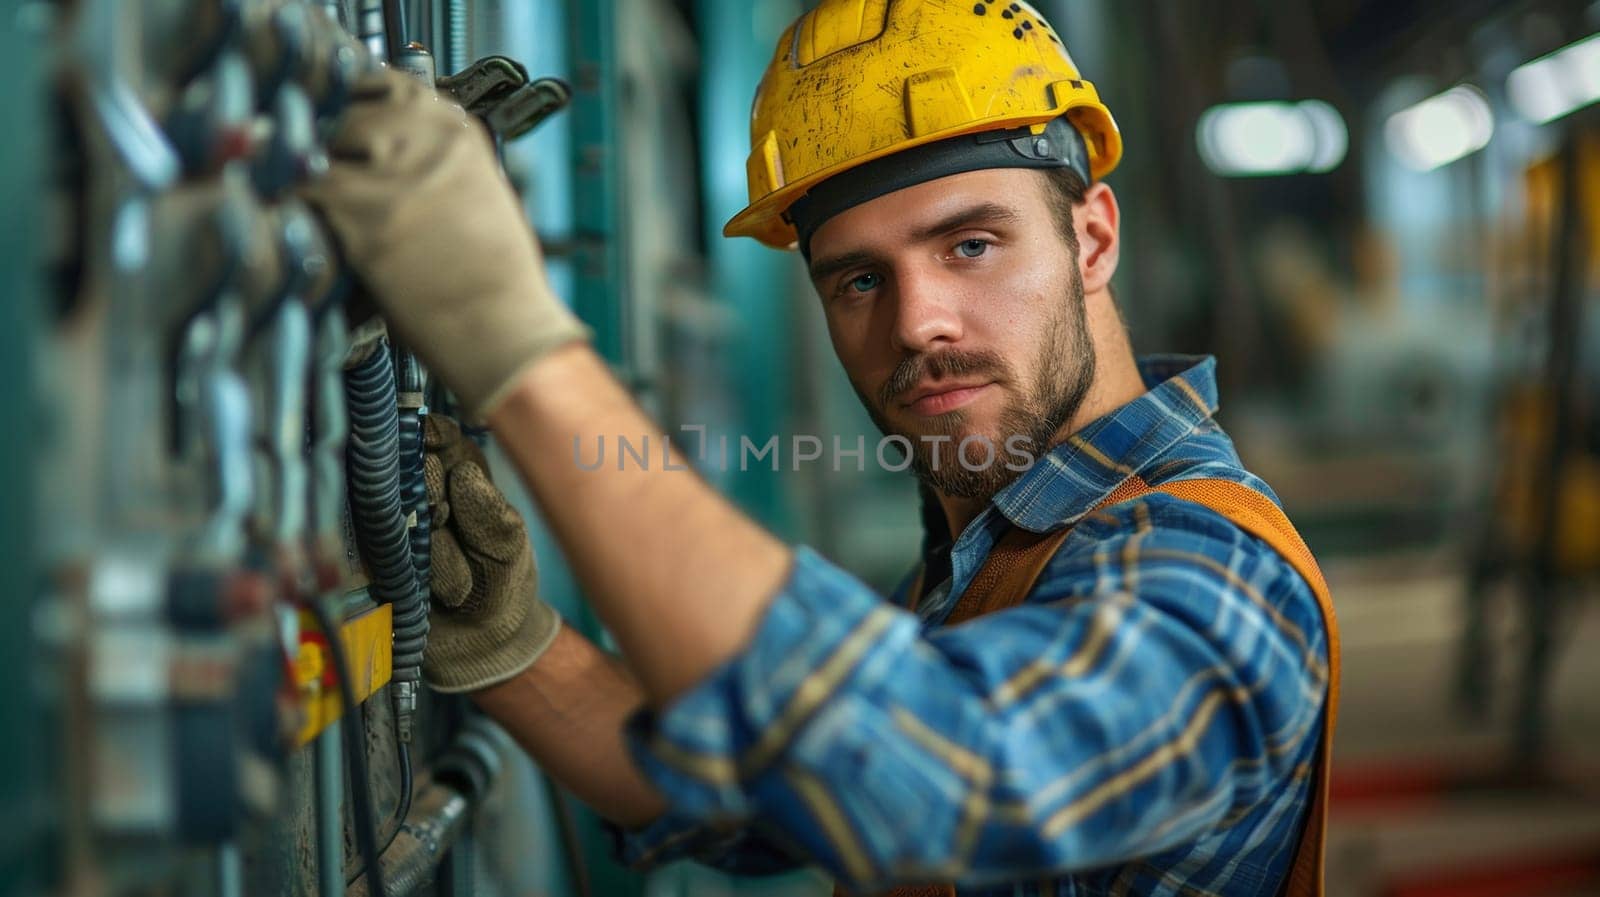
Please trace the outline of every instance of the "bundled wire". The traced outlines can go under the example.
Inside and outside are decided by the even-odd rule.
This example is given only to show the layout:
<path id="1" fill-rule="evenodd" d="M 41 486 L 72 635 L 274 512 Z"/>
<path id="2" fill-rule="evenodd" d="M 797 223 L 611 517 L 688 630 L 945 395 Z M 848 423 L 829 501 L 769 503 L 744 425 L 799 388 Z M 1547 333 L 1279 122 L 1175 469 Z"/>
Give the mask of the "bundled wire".
<path id="1" fill-rule="evenodd" d="M 421 665 L 428 629 L 428 545 L 426 492 L 421 473 L 422 449 L 420 419 L 416 413 L 401 413 L 393 357 L 385 343 L 345 374 L 350 423 L 347 459 L 351 513 L 357 541 L 371 574 L 370 590 L 376 600 L 393 605 L 393 679 L 397 690 L 396 723 L 397 762 L 400 776 L 400 795 L 394 818 L 403 823 L 412 802 L 413 776 L 409 746 L 410 716 L 421 681 Z M 420 570 L 413 549 L 420 548 L 424 565 Z M 408 528 L 407 517 L 415 511 L 417 526 Z M 415 498 L 421 490 L 420 512 Z"/>
<path id="2" fill-rule="evenodd" d="M 400 415 L 391 353 L 385 344 L 345 374 L 351 433 L 347 448 L 351 512 L 358 545 L 371 574 L 371 590 L 377 600 L 394 605 L 394 682 L 408 684 L 413 691 L 420 685 L 422 656 L 428 629 L 428 609 L 412 554 L 412 538 L 407 525 L 407 504 L 402 492 Z"/>
<path id="3" fill-rule="evenodd" d="M 405 351 L 396 351 L 395 361 L 399 400 L 398 405 L 402 498 L 412 521 L 409 540 L 421 607 L 426 611 L 431 601 L 431 514 L 424 473 L 425 447 L 424 424 L 427 408 L 424 397 L 425 385 L 421 367 L 415 356 Z M 410 752 L 407 740 L 402 738 L 399 743 L 399 764 L 402 781 L 401 802 L 396 816 L 403 819 L 410 806 L 412 775 Z M 406 660 L 410 662 L 413 649 L 409 641 L 415 640 L 415 661 L 419 668 L 426 645 L 426 617 L 419 635 L 407 630 Z M 400 633 L 397 629 L 397 657 L 400 653 Z"/>
<path id="4" fill-rule="evenodd" d="M 395 355 L 398 403 L 398 432 L 400 448 L 401 498 L 411 523 L 409 534 L 410 553 L 422 616 L 420 624 L 410 626 L 403 633 L 397 620 L 396 639 L 396 664 L 404 662 L 420 669 L 428 631 L 426 614 L 431 596 L 431 514 L 424 475 L 424 385 L 420 364 L 409 352 L 397 351 Z"/>

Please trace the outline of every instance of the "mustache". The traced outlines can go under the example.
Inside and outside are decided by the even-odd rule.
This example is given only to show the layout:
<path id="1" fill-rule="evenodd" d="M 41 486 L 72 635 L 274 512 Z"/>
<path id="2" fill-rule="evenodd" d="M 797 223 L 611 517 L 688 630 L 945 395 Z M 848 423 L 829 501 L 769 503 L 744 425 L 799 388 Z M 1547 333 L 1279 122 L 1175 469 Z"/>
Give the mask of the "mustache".
<path id="1" fill-rule="evenodd" d="M 897 367 L 879 391 L 879 406 L 886 408 L 900 396 L 912 390 L 924 379 L 940 379 L 982 374 L 999 381 L 1008 379 L 1009 368 L 1000 354 L 990 351 L 973 351 L 946 350 L 934 353 L 925 353 L 905 358 Z"/>

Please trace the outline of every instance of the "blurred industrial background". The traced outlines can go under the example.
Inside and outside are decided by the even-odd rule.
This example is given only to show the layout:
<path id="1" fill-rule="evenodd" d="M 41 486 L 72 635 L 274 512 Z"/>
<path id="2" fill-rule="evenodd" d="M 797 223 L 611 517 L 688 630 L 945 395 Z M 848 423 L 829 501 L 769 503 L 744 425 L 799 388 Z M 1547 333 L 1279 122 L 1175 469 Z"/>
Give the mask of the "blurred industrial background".
<path id="1" fill-rule="evenodd" d="M 643 876 L 616 865 L 604 830 L 463 702 L 429 694 L 417 677 L 428 541 L 415 522 L 418 413 L 450 411 L 402 351 L 346 372 L 348 282 L 316 220 L 292 198 L 356 74 L 376 57 L 433 67 L 492 121 L 563 293 L 596 331 L 599 348 L 662 421 L 718 433 L 876 435 L 832 356 L 810 286 L 796 257 L 720 236 L 721 224 L 744 204 L 749 102 L 777 34 L 807 6 L 800 0 L 406 0 L 404 35 L 387 33 L 380 3 L 354 0 L 20 0 L 1 10 L 0 177 L 8 222 L 0 235 L 0 380 L 9 395 L 0 440 L 0 650 L 12 679 L 0 709 L 0 893 L 13 894 L 331 895 L 367 893 L 367 858 L 380 853 L 391 893 L 504 895 L 824 894 L 820 875 L 743 882 L 688 864 Z M 1329 889 L 1337 897 L 1600 895 L 1600 308 L 1600 4 L 1567 0 L 1041 0 L 1050 19 L 1119 120 L 1128 154 L 1111 180 L 1125 212 L 1119 297 L 1138 351 L 1218 355 L 1223 415 L 1246 463 L 1273 485 L 1329 574 L 1342 623 L 1346 679 L 1334 768 Z M 886 590 L 906 571 L 920 536 L 910 475 L 808 467 L 708 472 L 741 506 L 791 542 L 806 542 Z M 534 524 L 544 588 L 575 626 L 596 628 L 524 495 L 515 495 Z"/>

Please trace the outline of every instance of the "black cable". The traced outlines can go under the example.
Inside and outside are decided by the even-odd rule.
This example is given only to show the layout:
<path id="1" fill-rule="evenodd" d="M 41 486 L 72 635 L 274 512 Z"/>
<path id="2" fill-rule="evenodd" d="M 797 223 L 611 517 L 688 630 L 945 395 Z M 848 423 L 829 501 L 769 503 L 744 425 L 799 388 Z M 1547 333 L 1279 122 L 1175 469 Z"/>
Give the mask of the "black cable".
<path id="1" fill-rule="evenodd" d="M 409 745 L 399 741 L 398 746 L 399 770 L 401 779 L 400 792 L 400 798 L 394 816 L 396 824 L 396 834 L 403 825 L 412 805 L 414 785 L 414 778 Z"/>
<path id="2" fill-rule="evenodd" d="M 348 764 L 356 843 L 363 860 L 363 872 L 368 878 L 368 893 L 377 897 L 388 897 L 377 842 L 377 831 L 366 752 L 366 726 L 355 697 L 340 633 L 326 609 L 316 600 L 308 605 L 326 637 L 339 686 L 343 709 L 344 724 L 341 728 Z"/>
<path id="3" fill-rule="evenodd" d="M 395 65 L 401 56 L 401 52 L 406 46 L 405 34 L 406 30 L 402 0 L 383 0 L 382 9 L 387 55 L 390 63 Z"/>
<path id="4" fill-rule="evenodd" d="M 416 573 L 417 596 L 416 603 L 423 625 L 412 624 L 396 631 L 397 654 L 409 665 L 419 669 L 427 635 L 427 613 L 431 605 L 431 511 L 424 472 L 425 452 L 425 384 L 420 363 L 409 351 L 395 350 L 398 409 L 402 499 L 413 522 L 409 529 L 411 556 Z M 409 745 L 397 729 L 398 760 L 402 784 L 398 818 L 403 821 L 412 801 L 413 775 Z"/>
<path id="5" fill-rule="evenodd" d="M 400 797 L 391 820 L 394 826 L 379 852 L 380 856 L 386 853 L 399 835 L 405 828 L 405 819 L 409 814 L 414 786 L 409 746 L 403 743 L 398 743 L 397 757 L 401 781 Z M 367 865 L 364 860 L 362 865 L 348 881 L 358 880 L 365 872 Z"/>

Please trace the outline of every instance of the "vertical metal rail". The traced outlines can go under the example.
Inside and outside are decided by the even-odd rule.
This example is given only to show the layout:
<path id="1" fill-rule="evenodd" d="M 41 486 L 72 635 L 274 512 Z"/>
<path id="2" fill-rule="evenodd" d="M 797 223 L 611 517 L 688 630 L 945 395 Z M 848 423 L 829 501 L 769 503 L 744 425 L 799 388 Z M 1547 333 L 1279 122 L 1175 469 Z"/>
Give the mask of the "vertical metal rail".
<path id="1" fill-rule="evenodd" d="M 627 383 L 632 381 L 631 360 L 627 355 L 629 321 L 623 215 L 624 204 L 622 168 L 619 153 L 626 147 L 620 133 L 620 74 L 617 59 L 616 2 L 576 2 L 568 5 L 574 96 L 571 110 L 576 202 L 574 226 L 575 312 L 594 329 L 596 350 L 614 366 Z"/>
<path id="2" fill-rule="evenodd" d="M 385 43 L 387 58 L 392 61 L 398 59 L 408 39 L 408 33 L 402 0 L 383 0 L 382 13 Z"/>
<path id="3" fill-rule="evenodd" d="M 627 143 L 621 128 L 620 67 L 618 61 L 618 0 L 572 0 L 566 3 L 568 56 L 573 92 L 569 121 L 573 167 L 573 216 L 571 232 L 574 312 L 594 330 L 594 347 L 626 384 L 635 385 L 637 377 L 630 351 L 632 322 L 624 218 L 626 205 L 622 159 Z M 593 872 L 596 893 L 625 897 L 643 893 L 643 877 L 611 862 L 608 838 L 594 814 L 585 812 L 581 821 L 584 861 Z M 577 628 L 594 638 L 602 638 L 601 626 L 582 602 Z"/>
<path id="4" fill-rule="evenodd" d="M 356 26 L 354 32 L 375 58 L 390 61 L 397 59 L 405 44 L 405 24 L 401 0 L 360 0 L 356 14 Z"/>
<path id="5" fill-rule="evenodd" d="M 626 250 L 622 243 L 623 176 L 618 139 L 619 101 L 615 2 L 571 2 L 567 4 L 567 43 L 573 93 L 569 114 L 574 204 L 571 231 L 573 282 L 571 301 L 574 312 L 594 330 L 594 347 L 626 384 L 631 381 L 625 334 L 627 291 Z M 584 601 L 576 603 L 576 627 L 590 638 L 601 639 L 601 626 Z"/>
<path id="6" fill-rule="evenodd" d="M 1519 768 L 1539 769 L 1545 758 L 1549 730 L 1548 707 L 1559 602 L 1562 591 L 1571 587 L 1561 580 L 1559 534 L 1563 469 L 1573 453 L 1580 345 L 1584 334 L 1583 309 L 1588 261 L 1580 161 L 1582 149 L 1577 133 L 1567 132 L 1559 158 L 1559 220 L 1555 231 L 1553 291 L 1548 316 L 1548 349 L 1544 384 L 1552 417 L 1545 450 L 1534 473 L 1532 494 L 1537 505 L 1533 558 L 1521 580 L 1527 635 L 1516 716 L 1515 757 Z"/>
<path id="7" fill-rule="evenodd" d="M 7 821 L 0 829 L 0 895 L 43 894 L 47 854 L 43 807 L 50 775 L 43 762 L 47 752 L 40 739 L 52 727 L 42 723 L 36 690 L 39 679 L 33 629 L 39 581 L 33 532 L 36 521 L 35 457 L 50 428 L 40 426 L 33 413 L 41 404 L 34 380 L 34 354 L 43 335 L 47 296 L 37 227 L 12 227 L 0 231 L 0 324 L 0 379 L 11 395 L 8 424 L 0 429 L 0 499 L 0 593 L 9 597 L 0 603 L 0 657 L 7 658 L 12 680 L 11 693 L 0 705 L 0 766 L 0 815 Z M 10 198 L 12 221 L 40 222 L 45 202 L 39 185 L 47 183 L 45 142 L 50 132 L 44 104 L 49 94 L 38 35 L 29 33 L 25 15 L 15 10 L 0 18 L 0 55 L 7 59 L 11 84 L 0 95 L 0 123 L 10 135 L 0 149 L 0 194 Z"/>
<path id="8" fill-rule="evenodd" d="M 343 793 L 344 773 L 341 722 L 335 719 L 315 740 L 315 787 L 314 791 L 317 862 L 318 897 L 344 897 L 345 885 L 343 847 Z"/>

